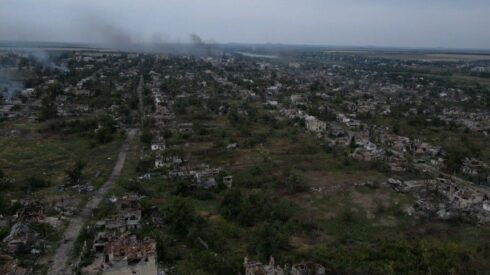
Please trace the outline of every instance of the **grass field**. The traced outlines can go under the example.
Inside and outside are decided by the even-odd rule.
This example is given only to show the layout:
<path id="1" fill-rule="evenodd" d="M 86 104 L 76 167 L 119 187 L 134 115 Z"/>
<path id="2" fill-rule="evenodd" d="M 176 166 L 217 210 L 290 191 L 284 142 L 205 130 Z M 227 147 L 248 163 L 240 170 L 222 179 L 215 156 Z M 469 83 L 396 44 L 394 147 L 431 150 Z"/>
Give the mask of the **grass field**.
<path id="1" fill-rule="evenodd" d="M 335 54 L 339 54 L 356 55 L 390 59 L 405 60 L 431 61 L 436 62 L 450 62 L 469 61 L 486 60 L 490 60 L 490 54 L 480 53 L 471 53 L 431 52 L 405 51 L 382 51 L 360 50 L 345 50 L 343 51 L 327 51 L 327 53 Z"/>
<path id="2" fill-rule="evenodd" d="M 86 163 L 86 167 L 84 170 L 83 182 L 89 182 L 96 186 L 102 183 L 109 174 L 111 170 L 121 143 L 120 137 L 110 143 L 102 145 L 94 145 L 88 138 L 75 135 L 64 135 L 41 133 L 42 125 L 21 121 L 12 121 L 1 125 L 2 132 L 8 134 L 0 136 L 0 168 L 10 177 L 15 179 L 17 187 L 21 186 L 26 179 L 33 176 L 49 181 L 52 187 L 42 190 L 42 194 L 53 191 L 58 186 L 66 182 L 66 176 L 65 171 L 69 169 L 76 161 L 80 160 Z M 17 189 L 13 189 L 19 191 L 24 191 Z"/>

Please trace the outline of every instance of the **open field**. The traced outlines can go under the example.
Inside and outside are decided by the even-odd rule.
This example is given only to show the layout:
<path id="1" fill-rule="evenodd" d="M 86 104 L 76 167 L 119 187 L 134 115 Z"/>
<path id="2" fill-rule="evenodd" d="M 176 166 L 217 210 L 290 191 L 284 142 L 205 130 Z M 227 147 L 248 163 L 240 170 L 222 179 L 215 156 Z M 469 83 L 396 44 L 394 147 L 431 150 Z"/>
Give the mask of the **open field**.
<path id="1" fill-rule="evenodd" d="M 337 54 L 355 55 L 382 58 L 402 60 L 412 60 L 432 62 L 452 62 L 467 61 L 490 60 L 490 54 L 470 53 L 461 53 L 427 52 L 427 53 L 415 51 L 414 52 L 408 51 L 382 51 L 360 50 L 343 50 L 339 51 L 326 51 L 326 53 Z"/>
<path id="2" fill-rule="evenodd" d="M 66 136 L 57 134 L 41 133 L 42 126 L 28 122 L 20 121 L 0 124 L 4 135 L 0 136 L 0 166 L 6 175 L 17 179 L 17 183 L 18 187 L 22 186 L 25 180 L 30 177 L 38 177 L 50 182 L 51 187 L 42 191 L 42 193 L 53 192 L 59 186 L 67 182 L 65 171 L 69 169 L 74 163 L 80 160 L 87 164 L 84 175 L 84 181 L 88 182 L 97 187 L 109 174 L 111 168 L 115 160 L 117 149 L 121 142 L 119 139 L 105 145 L 95 146 L 86 138 L 75 135 Z"/>

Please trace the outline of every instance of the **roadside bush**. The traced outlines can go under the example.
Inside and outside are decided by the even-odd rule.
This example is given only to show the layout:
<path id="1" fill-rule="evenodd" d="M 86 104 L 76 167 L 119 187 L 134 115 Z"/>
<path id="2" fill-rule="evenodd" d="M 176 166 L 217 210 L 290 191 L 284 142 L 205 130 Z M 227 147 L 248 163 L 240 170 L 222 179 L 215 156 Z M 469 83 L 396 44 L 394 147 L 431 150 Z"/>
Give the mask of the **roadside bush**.
<path id="1" fill-rule="evenodd" d="M 36 176 L 31 176 L 26 179 L 26 184 L 27 188 L 34 190 L 36 189 L 45 188 L 50 186 L 50 182 L 44 179 L 40 178 Z"/>
<path id="2" fill-rule="evenodd" d="M 142 132 L 140 136 L 140 142 L 147 146 L 148 147 L 150 147 L 151 143 L 152 143 L 153 137 L 149 129 L 147 128 L 145 128 Z"/>
<path id="3" fill-rule="evenodd" d="M 153 167 L 154 163 L 152 159 L 146 158 L 148 159 L 140 159 L 137 164 L 135 168 L 136 172 L 141 173 L 147 173 Z"/>

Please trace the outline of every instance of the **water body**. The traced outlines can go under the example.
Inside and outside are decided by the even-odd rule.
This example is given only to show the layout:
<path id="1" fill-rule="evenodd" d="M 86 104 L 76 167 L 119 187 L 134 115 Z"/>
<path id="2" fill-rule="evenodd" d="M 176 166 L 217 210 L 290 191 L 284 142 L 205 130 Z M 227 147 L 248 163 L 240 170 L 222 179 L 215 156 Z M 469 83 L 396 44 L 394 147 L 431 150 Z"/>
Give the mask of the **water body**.
<path id="1" fill-rule="evenodd" d="M 257 54 L 253 53 L 245 52 L 235 52 L 243 56 L 257 58 L 270 58 L 268 59 L 278 58 L 278 56 L 272 55 Z"/>

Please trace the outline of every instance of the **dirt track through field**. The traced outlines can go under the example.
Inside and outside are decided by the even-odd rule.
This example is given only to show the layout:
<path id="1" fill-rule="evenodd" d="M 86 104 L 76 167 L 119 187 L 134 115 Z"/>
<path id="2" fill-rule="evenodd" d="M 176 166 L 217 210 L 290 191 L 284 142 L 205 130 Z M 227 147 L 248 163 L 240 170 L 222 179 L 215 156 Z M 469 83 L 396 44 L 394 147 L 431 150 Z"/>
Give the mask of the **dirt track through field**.
<path id="1" fill-rule="evenodd" d="M 50 264 L 48 274 L 58 275 L 65 274 L 72 274 L 72 269 L 69 264 L 72 257 L 75 242 L 83 227 L 91 216 L 93 211 L 99 204 L 110 189 L 120 176 L 125 163 L 126 157 L 130 147 L 130 142 L 137 133 L 137 129 L 130 129 L 126 140 L 120 150 L 115 165 L 111 174 L 107 181 L 99 189 L 95 191 L 93 195 L 84 207 L 80 211 L 78 214 L 71 219 L 68 226 L 65 231 L 60 245 L 55 252 L 52 262 Z"/>

